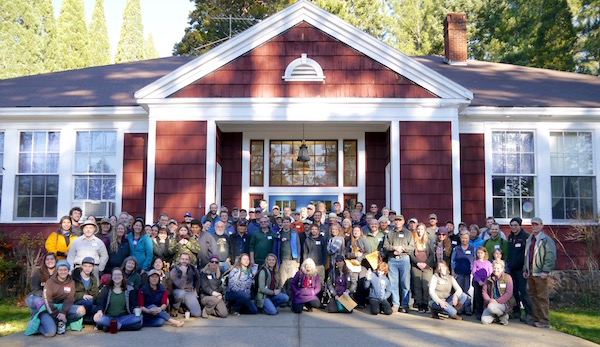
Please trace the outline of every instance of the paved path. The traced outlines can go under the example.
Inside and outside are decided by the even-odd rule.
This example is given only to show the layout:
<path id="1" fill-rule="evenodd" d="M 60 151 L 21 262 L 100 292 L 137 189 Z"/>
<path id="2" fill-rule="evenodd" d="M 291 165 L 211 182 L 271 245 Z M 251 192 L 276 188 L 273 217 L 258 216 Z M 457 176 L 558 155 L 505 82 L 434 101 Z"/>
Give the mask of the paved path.
<path id="1" fill-rule="evenodd" d="M 0 346 L 96 346 L 101 347 L 132 346 L 160 347 L 191 346 L 331 346 L 363 346 L 368 347 L 393 346 L 458 346 L 462 347 L 479 346 L 573 346 L 581 347 L 597 345 L 582 339 L 552 330 L 535 328 L 513 320 L 506 326 L 495 324 L 485 326 L 475 321 L 474 317 L 465 317 L 466 321 L 434 320 L 428 315 L 417 314 L 415 310 L 410 314 L 395 313 L 391 316 L 372 316 L 365 310 L 358 310 L 351 314 L 329 314 L 316 310 L 311 313 L 305 312 L 299 315 L 292 313 L 289 308 L 284 308 L 278 316 L 257 315 L 253 316 L 229 317 L 225 319 L 211 318 L 207 319 L 195 318 L 188 320 L 183 328 L 175 328 L 168 326 L 157 328 L 145 328 L 137 332 L 120 332 L 115 335 L 92 330 L 90 325 L 80 332 L 69 332 L 65 335 L 50 339 L 39 336 L 26 337 L 21 333 L 0 338 Z"/>

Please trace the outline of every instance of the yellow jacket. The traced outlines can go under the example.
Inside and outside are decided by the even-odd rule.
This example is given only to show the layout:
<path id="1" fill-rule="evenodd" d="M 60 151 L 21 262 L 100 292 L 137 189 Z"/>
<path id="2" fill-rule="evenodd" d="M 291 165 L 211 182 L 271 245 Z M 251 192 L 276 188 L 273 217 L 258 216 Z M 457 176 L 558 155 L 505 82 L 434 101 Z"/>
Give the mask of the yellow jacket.
<path id="1" fill-rule="evenodd" d="M 72 243 L 77 237 L 72 232 L 69 237 L 69 246 L 67 246 L 65 238 L 60 230 L 52 233 L 47 239 L 45 245 L 47 252 L 54 252 L 57 256 L 57 260 L 66 260 L 67 254 L 69 247 Z"/>

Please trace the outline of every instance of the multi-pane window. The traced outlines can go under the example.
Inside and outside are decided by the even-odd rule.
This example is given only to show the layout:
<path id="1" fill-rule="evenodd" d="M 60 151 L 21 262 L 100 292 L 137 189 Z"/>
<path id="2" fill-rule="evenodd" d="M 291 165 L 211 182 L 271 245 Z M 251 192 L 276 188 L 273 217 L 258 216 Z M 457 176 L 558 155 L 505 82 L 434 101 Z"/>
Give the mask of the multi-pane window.
<path id="1" fill-rule="evenodd" d="M 4 144 L 4 132 L 0 132 L 0 204 L 1 206 L 2 194 L 2 187 L 4 166 L 3 164 Z"/>
<path id="2" fill-rule="evenodd" d="M 357 186 L 357 140 L 344 140 L 344 186 Z"/>
<path id="3" fill-rule="evenodd" d="M 74 200 L 115 200 L 116 194 L 116 180 L 117 160 L 116 153 L 117 135 L 116 131 L 78 131 L 76 139 L 74 187 Z"/>
<path id="4" fill-rule="evenodd" d="M 596 185 L 593 169 L 593 158 L 592 133 L 588 132 L 550 132 L 550 141 L 551 176 L 552 198 L 552 219 L 590 219 L 595 218 Z"/>
<path id="5" fill-rule="evenodd" d="M 271 141 L 270 146 L 270 186 L 337 186 L 337 141 L 306 141 L 310 160 L 307 162 L 301 162 L 297 161 L 298 154 L 302 141 Z"/>
<path id="6" fill-rule="evenodd" d="M 260 140 L 252 140 L 250 146 L 251 161 L 250 174 L 250 186 L 263 186 L 264 174 L 264 141 Z"/>
<path id="7" fill-rule="evenodd" d="M 16 217 L 27 217 L 49 218 L 57 216 L 58 187 L 58 173 L 60 146 L 60 132 L 53 132 L 38 131 L 34 132 L 20 132 L 20 138 L 18 172 L 16 179 Z"/>
<path id="8" fill-rule="evenodd" d="M 493 216 L 499 218 L 510 218 L 514 217 L 531 218 L 535 216 L 535 160 L 534 133 L 530 131 L 493 131 L 492 136 L 492 182 Z"/>

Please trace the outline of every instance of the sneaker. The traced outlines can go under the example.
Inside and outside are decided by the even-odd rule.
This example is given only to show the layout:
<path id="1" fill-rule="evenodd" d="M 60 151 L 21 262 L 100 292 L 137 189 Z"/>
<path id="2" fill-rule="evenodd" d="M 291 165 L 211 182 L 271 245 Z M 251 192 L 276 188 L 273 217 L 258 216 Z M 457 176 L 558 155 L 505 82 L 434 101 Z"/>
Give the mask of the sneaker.
<path id="1" fill-rule="evenodd" d="M 456 316 L 450 316 L 449 318 L 456 320 L 457 320 L 461 321 L 462 319 L 462 317 L 458 315 L 454 315 Z"/>
<path id="2" fill-rule="evenodd" d="M 542 328 L 550 328 L 550 325 L 545 323 L 537 322 L 535 322 L 534 325 L 535 327 Z"/>
<path id="3" fill-rule="evenodd" d="M 392 312 L 400 312 L 399 307 L 400 306 L 392 306 Z"/>
<path id="4" fill-rule="evenodd" d="M 408 306 L 404 306 L 400 308 L 399 311 L 400 312 L 404 313 L 408 313 L 410 312 L 410 308 Z"/>
<path id="5" fill-rule="evenodd" d="M 240 317 L 240 313 L 235 311 L 232 311 L 232 315 L 238 317 Z"/>
<path id="6" fill-rule="evenodd" d="M 509 317 L 508 314 L 505 314 L 500 317 L 499 318 L 499 323 L 503 325 L 508 325 L 509 321 Z"/>
<path id="7" fill-rule="evenodd" d="M 533 320 L 531 316 L 532 315 L 527 315 L 522 317 L 521 316 L 520 321 L 524 323 L 532 325 L 531 324 L 530 322 L 534 321 Z"/>
<path id="8" fill-rule="evenodd" d="M 201 318 L 208 318 L 208 313 L 207 315 L 206 310 L 204 307 L 201 312 Z"/>

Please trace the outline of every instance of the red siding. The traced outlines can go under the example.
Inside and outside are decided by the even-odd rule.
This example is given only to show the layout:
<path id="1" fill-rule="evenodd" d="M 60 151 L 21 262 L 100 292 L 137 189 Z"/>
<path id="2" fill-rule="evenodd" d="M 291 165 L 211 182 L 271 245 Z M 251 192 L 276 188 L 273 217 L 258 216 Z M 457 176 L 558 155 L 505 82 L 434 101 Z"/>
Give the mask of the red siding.
<path id="1" fill-rule="evenodd" d="M 222 166 L 221 193 L 221 203 L 228 206 L 230 210 L 234 207 L 241 208 L 242 182 L 242 133 L 224 133 L 217 129 L 217 162 Z"/>
<path id="2" fill-rule="evenodd" d="M 461 173 L 461 197 L 462 221 L 470 225 L 471 223 L 482 224 L 485 222 L 485 165 L 484 134 L 460 134 L 460 141 Z"/>
<path id="3" fill-rule="evenodd" d="M 366 200 L 364 206 L 368 213 L 370 204 L 375 203 L 381 208 L 385 205 L 385 199 L 386 195 L 385 186 L 385 168 L 389 160 L 389 132 L 365 132 L 366 180 Z"/>
<path id="4" fill-rule="evenodd" d="M 344 97 L 398 98 L 436 98 L 433 94 L 379 63 L 320 31 L 309 24 L 303 22 L 215 71 L 172 95 L 172 97 Z M 315 60 L 322 68 L 326 77 L 324 82 L 285 82 L 282 77 L 289 63 L 300 57 L 302 53 L 306 53 L 308 57 Z"/>
<path id="5" fill-rule="evenodd" d="M 147 134 L 133 134 L 129 133 L 124 135 L 123 181 L 122 194 L 122 211 L 126 211 L 136 217 L 145 215 L 146 201 L 147 158 L 147 152 L 148 138 Z"/>
<path id="6" fill-rule="evenodd" d="M 402 214 L 407 218 L 415 217 L 420 220 L 427 221 L 429 213 L 436 213 L 440 222 L 452 219 L 453 211 L 452 166 L 451 135 L 451 122 L 400 122 L 400 177 Z"/>
<path id="7" fill-rule="evenodd" d="M 165 212 L 179 221 L 186 212 L 191 212 L 194 217 L 199 217 L 203 215 L 205 198 L 206 174 L 206 121 L 161 121 L 157 123 L 156 148 L 156 162 L 154 202 L 154 216 L 153 220 L 157 220 L 159 214 Z"/>
<path id="8" fill-rule="evenodd" d="M 45 239 L 53 232 L 59 229 L 59 225 L 57 221 L 56 223 L 36 224 L 10 223 L 0 224 L 0 234 L 4 234 L 7 242 L 12 243 L 16 247 L 18 247 L 18 243 L 20 239 L 22 234 L 35 235 L 39 233 L 43 235 Z"/>

